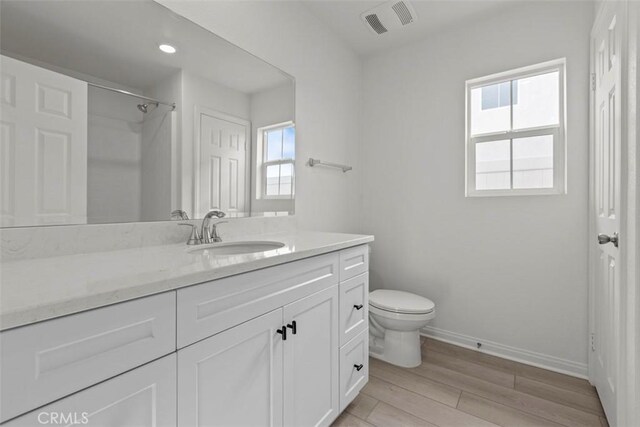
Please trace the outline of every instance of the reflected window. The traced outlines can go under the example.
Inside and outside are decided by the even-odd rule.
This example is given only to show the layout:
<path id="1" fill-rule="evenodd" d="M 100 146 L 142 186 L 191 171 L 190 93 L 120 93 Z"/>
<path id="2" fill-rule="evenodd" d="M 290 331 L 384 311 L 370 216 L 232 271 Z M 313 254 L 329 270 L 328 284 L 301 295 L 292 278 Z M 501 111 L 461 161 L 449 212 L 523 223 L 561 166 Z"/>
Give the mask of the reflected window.
<path id="1" fill-rule="evenodd" d="M 497 84 L 485 86 L 481 88 L 482 94 L 482 110 L 486 110 L 495 108 L 508 107 L 512 104 L 517 104 L 517 91 L 518 85 L 514 85 L 512 89 L 511 82 L 503 82 Z"/>
<path id="2" fill-rule="evenodd" d="M 258 168 L 261 170 L 260 178 L 258 183 L 262 190 L 263 198 L 272 198 L 289 199 L 294 197 L 295 165 L 295 126 L 291 123 L 287 123 L 263 128 L 259 130 L 262 142 L 262 161 Z"/>
<path id="3" fill-rule="evenodd" d="M 467 115 L 466 119 L 467 137 L 467 196 L 497 195 L 556 194 L 565 192 L 564 174 L 565 162 L 564 83 L 565 60 L 557 60 L 491 76 L 467 81 Z"/>

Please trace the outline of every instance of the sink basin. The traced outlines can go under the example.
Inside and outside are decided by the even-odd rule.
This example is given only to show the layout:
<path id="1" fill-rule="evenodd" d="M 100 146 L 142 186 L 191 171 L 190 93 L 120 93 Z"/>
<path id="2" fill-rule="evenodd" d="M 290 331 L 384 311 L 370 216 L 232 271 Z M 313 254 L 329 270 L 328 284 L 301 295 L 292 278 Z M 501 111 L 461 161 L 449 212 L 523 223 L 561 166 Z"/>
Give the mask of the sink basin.
<path id="1" fill-rule="evenodd" d="M 273 241 L 247 241 L 245 242 L 227 242 L 199 245 L 191 247 L 186 250 L 190 253 L 206 253 L 210 255 L 232 255 L 253 253 L 262 252 L 278 249 L 283 247 L 284 243 Z"/>

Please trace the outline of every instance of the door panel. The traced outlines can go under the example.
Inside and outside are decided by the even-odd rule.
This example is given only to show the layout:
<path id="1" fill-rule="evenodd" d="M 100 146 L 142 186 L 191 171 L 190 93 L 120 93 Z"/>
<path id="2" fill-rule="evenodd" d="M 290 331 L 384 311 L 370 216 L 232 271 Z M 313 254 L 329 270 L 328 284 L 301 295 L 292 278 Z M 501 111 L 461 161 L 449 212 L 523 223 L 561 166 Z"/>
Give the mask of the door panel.
<path id="1" fill-rule="evenodd" d="M 329 426 L 339 413 L 339 386 L 338 382 L 339 366 L 338 286 L 336 285 L 284 307 L 284 324 L 296 323 L 296 334 L 289 333 L 285 347 L 285 368 L 284 373 L 285 393 L 284 397 L 285 417 L 285 425 L 293 427 L 318 426 Z"/>
<path id="2" fill-rule="evenodd" d="M 1 117 L 0 122 L 0 148 L 3 159 L 0 163 L 0 187 L 2 191 L 2 206 L 0 210 L 0 226 L 13 226 L 60 224 L 86 224 L 87 189 L 87 86 L 85 82 L 4 56 L 0 56 L 2 71 L 0 86 Z"/>
<path id="3" fill-rule="evenodd" d="M 283 341 L 277 330 L 282 327 L 282 309 L 278 309 L 178 351 L 178 425 L 186 426 L 282 426 L 282 395 Z"/>
<path id="4" fill-rule="evenodd" d="M 594 146 L 592 151 L 594 156 L 592 197 L 594 201 L 593 212 L 596 234 L 612 236 L 620 230 L 620 160 L 621 114 L 620 88 L 621 82 L 620 51 L 620 27 L 617 22 L 616 1 L 603 8 L 592 33 L 592 53 L 595 84 L 593 95 L 594 121 L 593 138 Z M 620 340 L 619 336 L 621 303 L 620 298 L 620 249 L 612 243 L 597 244 L 596 236 L 592 236 L 595 247 L 592 253 L 592 261 L 595 266 L 594 277 L 594 288 L 592 292 L 593 321 L 592 334 L 594 332 L 592 349 L 594 353 L 592 379 L 597 389 L 610 424 L 616 425 L 616 399 L 618 392 L 618 382 L 617 375 Z"/>
<path id="5" fill-rule="evenodd" d="M 248 206 L 246 187 L 248 180 L 250 122 L 205 109 L 197 113 L 197 127 L 196 131 L 199 136 L 199 160 L 196 168 L 198 179 L 198 185 L 196 205 L 197 212 L 202 218 L 209 210 L 219 209 L 233 216 L 245 216 Z"/>

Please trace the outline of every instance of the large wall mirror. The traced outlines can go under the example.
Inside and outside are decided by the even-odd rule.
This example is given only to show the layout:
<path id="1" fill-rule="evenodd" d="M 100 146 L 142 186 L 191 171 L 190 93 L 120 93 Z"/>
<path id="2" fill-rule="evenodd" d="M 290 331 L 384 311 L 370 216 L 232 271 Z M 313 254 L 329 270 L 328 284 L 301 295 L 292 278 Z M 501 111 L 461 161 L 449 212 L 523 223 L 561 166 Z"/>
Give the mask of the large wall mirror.
<path id="1" fill-rule="evenodd" d="M 293 214 L 295 185 L 295 155 L 294 78 L 151 0 L 109 1 L 41 1 L 3 0 L 0 4 L 0 116 L 0 225 L 4 227 L 154 221 L 182 218 L 202 218 L 209 210 L 219 209 L 234 217 Z"/>

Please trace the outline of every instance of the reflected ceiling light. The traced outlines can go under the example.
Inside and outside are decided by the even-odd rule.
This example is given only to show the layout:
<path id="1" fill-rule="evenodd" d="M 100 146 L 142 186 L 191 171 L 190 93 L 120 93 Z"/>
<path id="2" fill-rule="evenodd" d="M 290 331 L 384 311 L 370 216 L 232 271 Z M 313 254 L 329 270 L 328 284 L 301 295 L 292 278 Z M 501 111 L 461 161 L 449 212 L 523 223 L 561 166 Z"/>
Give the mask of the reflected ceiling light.
<path id="1" fill-rule="evenodd" d="M 160 50 L 165 53 L 172 54 L 176 52 L 176 48 L 175 47 L 168 44 L 163 44 L 159 45 L 159 47 Z"/>

